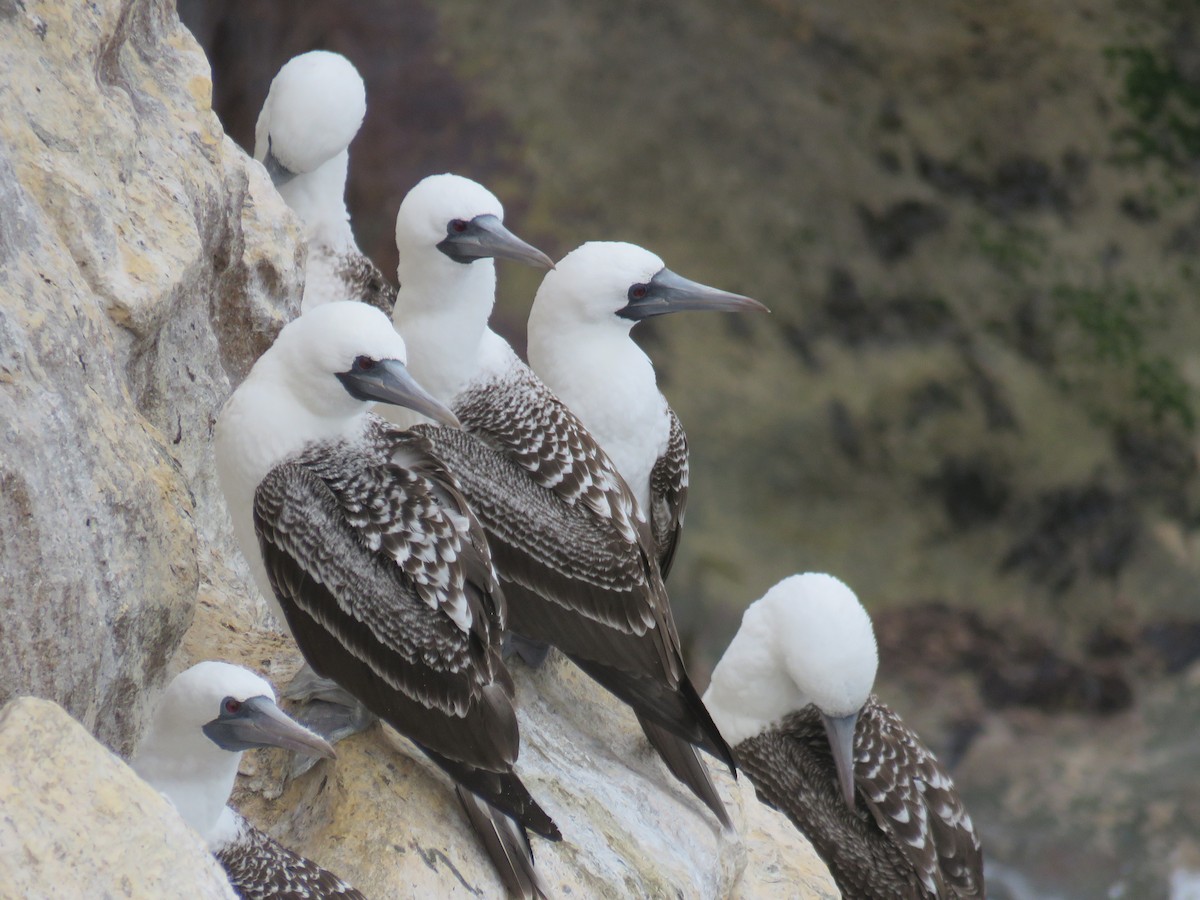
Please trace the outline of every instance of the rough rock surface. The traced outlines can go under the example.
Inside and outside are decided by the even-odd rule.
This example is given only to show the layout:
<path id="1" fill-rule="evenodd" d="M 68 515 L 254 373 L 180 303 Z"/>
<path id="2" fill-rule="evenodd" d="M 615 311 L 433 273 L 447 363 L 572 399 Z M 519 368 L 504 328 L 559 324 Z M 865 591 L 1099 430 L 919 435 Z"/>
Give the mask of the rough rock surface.
<path id="1" fill-rule="evenodd" d="M 206 60 L 166 0 L 69 4 L 0 1 L 0 312 L 0 701 L 25 692 L 55 699 L 113 748 L 127 752 L 141 727 L 145 689 L 157 685 L 192 615 L 199 577 L 198 547 L 220 550 L 225 526 L 213 479 L 209 445 L 215 410 L 294 306 L 302 257 L 296 226 L 261 170 L 227 139 L 209 105 L 210 83 Z"/>
<path id="2" fill-rule="evenodd" d="M 674 781 L 644 739 L 631 713 L 558 655 L 536 673 L 514 662 L 522 740 L 518 769 L 530 790 L 559 826 L 565 839 L 556 845 L 534 837 L 535 860 L 557 897 L 832 898 L 839 895 L 824 865 L 787 819 L 758 802 L 750 783 L 711 767 L 735 824 L 734 833 L 723 833 L 710 813 Z M 248 754 L 234 805 L 285 845 L 312 858 L 375 898 L 500 896 L 503 889 L 464 818 L 445 777 L 407 741 L 379 725 L 338 745 L 338 758 L 288 782 L 283 752 Z M 278 685 L 285 684 L 300 663 L 297 651 L 273 631 L 250 629 L 245 609 L 220 597 L 202 595 L 195 625 L 186 636 L 182 657 L 195 660 L 217 656 L 259 668 Z"/>
<path id="3" fill-rule="evenodd" d="M 21 696 L 0 709 L 0 877 L 0 895 L 13 898 L 88 897 L 141 897 L 226 900 L 234 895 L 224 874 L 201 838 L 186 825 L 169 802 L 102 746 L 54 702 Z"/>

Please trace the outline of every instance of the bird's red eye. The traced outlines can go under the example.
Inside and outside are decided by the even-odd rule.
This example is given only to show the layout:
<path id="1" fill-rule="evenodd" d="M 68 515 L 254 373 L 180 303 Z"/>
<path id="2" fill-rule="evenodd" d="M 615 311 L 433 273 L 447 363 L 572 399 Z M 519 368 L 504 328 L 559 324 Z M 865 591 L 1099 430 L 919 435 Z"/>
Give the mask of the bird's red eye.
<path id="1" fill-rule="evenodd" d="M 238 713 L 242 707 L 242 703 L 234 698 L 228 697 L 223 702 L 223 709 L 227 714 L 234 715 Z"/>
<path id="2" fill-rule="evenodd" d="M 355 364 L 358 369 L 362 371 L 368 371 L 374 368 L 378 361 L 366 356 L 360 356 L 355 359 Z"/>
<path id="3" fill-rule="evenodd" d="M 468 222 L 460 219 L 454 219 L 449 224 L 449 229 L 451 232 L 460 234 L 466 232 L 469 226 Z"/>
<path id="4" fill-rule="evenodd" d="M 631 300 L 640 300 L 645 298 L 648 293 L 648 285 L 639 283 L 631 286 L 628 292 L 628 298 Z"/>

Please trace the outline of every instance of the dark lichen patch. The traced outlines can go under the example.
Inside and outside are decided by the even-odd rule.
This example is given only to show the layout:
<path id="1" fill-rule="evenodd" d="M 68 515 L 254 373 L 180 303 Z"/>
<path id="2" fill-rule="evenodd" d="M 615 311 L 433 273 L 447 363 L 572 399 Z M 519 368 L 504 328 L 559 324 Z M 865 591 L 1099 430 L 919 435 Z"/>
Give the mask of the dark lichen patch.
<path id="1" fill-rule="evenodd" d="M 1052 593 L 1061 594 L 1083 577 L 1115 578 L 1130 560 L 1142 529 L 1141 517 L 1131 498 L 1099 483 L 1069 486 L 1043 492 L 1028 508 L 1016 510 L 1015 522 L 1029 522 L 1025 529 L 1017 528 L 1018 536 L 999 563 L 1000 572 L 1024 571 L 1032 581 L 1049 589 Z"/>
<path id="2" fill-rule="evenodd" d="M 965 406 L 961 391 L 957 385 L 938 380 L 929 380 L 918 385 L 908 394 L 903 419 L 905 428 L 911 431 L 930 419 L 938 416 L 960 412 Z"/>
<path id="3" fill-rule="evenodd" d="M 920 239 L 944 230 L 949 216 L 942 207 L 919 200 L 907 199 L 894 204 L 877 214 L 861 203 L 857 208 L 859 219 L 864 229 L 869 244 L 880 259 L 890 263 L 909 256 Z"/>
<path id="4" fill-rule="evenodd" d="M 1159 501 L 1170 515 L 1183 521 L 1195 517 L 1198 464 L 1189 434 L 1179 428 L 1161 424 L 1124 421 L 1116 424 L 1112 431 L 1114 454 L 1125 476 L 1138 494 Z"/>
<path id="5" fill-rule="evenodd" d="M 923 481 L 923 487 L 938 498 L 951 525 L 957 529 L 968 529 L 993 522 L 1003 514 L 1013 493 L 1010 476 L 1001 461 L 980 454 L 969 457 L 950 456 L 942 459 L 937 472 Z"/>
<path id="6" fill-rule="evenodd" d="M 1066 215 L 1076 204 L 1076 198 L 1086 183 L 1090 169 L 1089 159 L 1076 151 L 1066 151 L 1056 165 L 1028 155 L 1015 155 L 997 164 L 994 168 L 973 170 L 958 162 L 938 160 L 931 154 L 919 151 L 916 156 L 917 171 L 928 184 L 946 195 L 971 200 L 995 216 L 1006 218 L 1016 214 L 1047 210 Z"/>
<path id="7" fill-rule="evenodd" d="M 828 290 L 814 326 L 846 344 L 856 347 L 869 343 L 893 345 L 911 341 L 927 341 L 954 336 L 959 331 L 953 312 L 947 303 L 938 297 L 903 294 L 891 297 L 866 296 L 861 292 L 853 275 L 847 269 L 836 267 L 830 271 Z"/>

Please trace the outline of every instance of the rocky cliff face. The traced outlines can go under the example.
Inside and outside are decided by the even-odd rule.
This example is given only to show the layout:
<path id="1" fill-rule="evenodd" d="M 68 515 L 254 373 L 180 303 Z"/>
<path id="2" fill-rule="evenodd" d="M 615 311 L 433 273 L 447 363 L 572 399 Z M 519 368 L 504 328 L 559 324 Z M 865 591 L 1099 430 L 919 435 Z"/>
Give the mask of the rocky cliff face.
<path id="1" fill-rule="evenodd" d="M 264 175 L 226 137 L 208 105 L 208 65 L 169 3 L 106 3 L 78 9 L 51 3 L 0 3 L 0 101 L 0 188 L 4 211 L 0 229 L 0 416 L 5 449 L 0 461 L 0 560 L 4 639 L 0 644 L 0 699 L 29 692 L 57 700 L 116 750 L 127 751 L 140 729 L 146 691 L 156 686 L 193 615 L 202 547 L 219 548 L 224 513 L 215 499 L 208 446 L 213 415 L 229 388 L 273 337 L 297 288 L 298 233 Z"/>
<path id="2" fill-rule="evenodd" d="M 300 662 L 293 648 L 267 626 L 232 542 L 211 459 L 211 425 L 223 399 L 298 306 L 303 259 L 297 227 L 263 173 L 225 135 L 209 105 L 211 84 L 205 58 L 166 0 L 103 0 L 83 6 L 0 0 L 0 404 L 0 702 L 25 693 L 56 701 L 112 749 L 127 755 L 164 677 L 201 658 L 221 658 L 250 665 L 283 683 Z M 641 741 L 631 716 L 566 665 L 535 675 L 521 672 L 523 769 L 567 836 L 559 846 L 537 845 L 539 863 L 564 893 L 651 896 L 835 896 L 827 873 L 789 823 L 756 802 L 747 783 L 723 782 L 739 828 L 726 835 L 678 789 Z M 20 792 L 3 803 L 20 840 L 3 838 L 4 868 L 24 895 L 54 890 L 131 894 L 223 896 L 209 861 L 155 796 L 128 787 L 129 772 L 73 727 L 55 704 L 17 699 L 0 716 L 6 786 Z M 254 821 L 378 897 L 496 895 L 500 888 L 442 779 L 405 743 L 379 729 L 345 744 L 336 762 L 286 784 L 279 760 L 251 756 L 239 798 Z M 128 870 L 125 859 L 146 851 L 146 872 Z"/>
<path id="3" fill-rule="evenodd" d="M 5 897 L 151 897 L 184 900 L 230 900 L 235 896 L 225 876 L 201 838 L 187 827 L 172 806 L 53 702 L 22 697 L 0 709 L 0 801 L 5 813 L 0 819 L 0 866 L 5 874 L 1 891 Z"/>

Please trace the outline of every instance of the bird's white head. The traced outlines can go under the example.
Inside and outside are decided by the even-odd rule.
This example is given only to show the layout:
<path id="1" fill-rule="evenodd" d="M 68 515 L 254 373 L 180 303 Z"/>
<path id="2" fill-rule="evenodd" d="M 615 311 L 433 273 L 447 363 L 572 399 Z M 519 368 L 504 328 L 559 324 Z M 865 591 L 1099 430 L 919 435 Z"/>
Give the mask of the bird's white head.
<path id="1" fill-rule="evenodd" d="M 192 826 L 208 839 L 217 829 L 237 772 L 241 751 L 260 746 L 279 746 L 319 756 L 333 757 L 332 748 L 320 737 L 287 717 L 276 705 L 274 690 L 266 680 L 241 666 L 205 660 L 175 677 L 161 696 L 150 725 L 131 764 L 145 780 L 168 796 Z"/>
<path id="2" fill-rule="evenodd" d="M 366 109 L 365 86 L 357 70 L 345 57 L 333 52 L 318 50 L 295 56 L 282 67 L 273 80 L 256 125 L 255 158 L 266 165 L 277 185 L 292 177 L 310 172 L 347 149 L 362 124 Z"/>
<path id="3" fill-rule="evenodd" d="M 276 389 L 282 389 L 317 418 L 333 421 L 356 418 L 377 401 L 407 407 L 451 426 L 457 426 L 455 415 L 418 385 L 406 369 L 407 354 L 405 344 L 385 314 L 373 307 L 353 301 L 339 301 L 314 307 L 284 327 L 271 348 L 264 355 L 250 375 L 269 377 Z"/>
<path id="4" fill-rule="evenodd" d="M 412 188 L 401 203 L 396 222 L 396 238 L 399 257 L 398 274 L 404 296 L 397 301 L 401 307 L 416 302 L 441 302 L 443 298 L 428 290 L 432 281 L 464 276 L 469 272 L 479 276 L 487 275 L 494 292 L 494 269 L 491 259 L 504 258 L 543 268 L 551 268 L 554 264 L 546 255 L 513 234 L 503 225 L 504 211 L 499 200 L 482 185 L 458 175 L 442 174 L 426 177 Z"/>
<path id="5" fill-rule="evenodd" d="M 736 311 L 767 310 L 762 304 L 750 298 L 709 287 L 682 277 L 667 269 L 660 257 L 636 245 L 622 242 L 588 242 L 567 254 L 544 278 L 536 296 L 530 318 L 530 329 L 560 330 L 573 324 L 606 325 L 628 332 L 637 322 L 650 317 L 687 310 Z"/>
<path id="6" fill-rule="evenodd" d="M 570 323 L 613 325 L 627 332 L 637 320 L 622 316 L 621 311 L 630 305 L 632 297 L 648 289 L 653 278 L 666 268 L 662 259 L 653 253 L 630 243 L 618 242 L 588 242 L 567 254 L 544 277 L 535 297 L 531 318 L 544 318 L 560 325 Z"/>
<path id="7" fill-rule="evenodd" d="M 788 577 L 775 586 L 758 602 L 768 607 L 775 618 L 779 639 L 778 646 L 782 661 L 801 693 L 828 716 L 840 717 L 859 712 L 871 692 L 878 666 L 877 646 L 870 617 L 852 590 L 836 577 L 821 573 L 806 573 Z"/>
<path id="8" fill-rule="evenodd" d="M 243 667 L 220 661 L 205 661 L 195 665 L 176 676 L 164 691 L 156 708 L 152 728 L 167 727 L 173 733 L 204 739 L 197 743 L 210 742 L 202 733 L 203 727 L 223 714 L 227 699 L 236 704 L 242 704 L 254 697 L 263 697 L 274 703 L 276 699 L 272 685 L 260 676 Z"/>
<path id="9" fill-rule="evenodd" d="M 839 719 L 856 715 L 870 696 L 878 665 L 877 647 L 870 618 L 853 592 L 841 580 L 827 574 L 805 573 L 783 579 L 746 610 L 741 627 L 714 671 L 705 701 L 730 745 L 752 737 L 790 713 L 813 703 L 825 716 Z"/>

